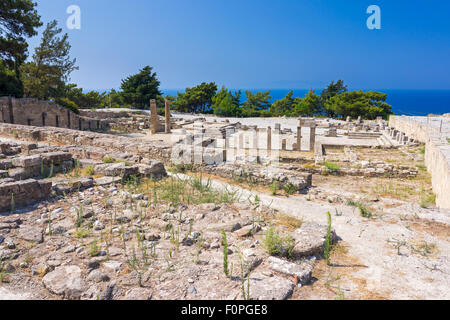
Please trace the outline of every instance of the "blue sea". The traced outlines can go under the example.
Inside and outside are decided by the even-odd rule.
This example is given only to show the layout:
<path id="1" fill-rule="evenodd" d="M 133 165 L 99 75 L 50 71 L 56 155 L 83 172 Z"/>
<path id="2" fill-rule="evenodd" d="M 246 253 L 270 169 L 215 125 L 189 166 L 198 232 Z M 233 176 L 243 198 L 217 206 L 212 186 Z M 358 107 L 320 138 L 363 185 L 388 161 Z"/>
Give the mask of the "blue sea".
<path id="1" fill-rule="evenodd" d="M 398 115 L 423 116 L 430 114 L 437 114 L 450 113 L 450 90 L 407 90 L 377 89 L 377 91 L 387 94 L 387 101 L 393 108 L 393 112 Z M 291 89 L 275 89 L 271 91 L 272 101 L 284 98 Z M 304 97 L 309 90 L 305 89 L 294 89 L 294 97 Z M 176 96 L 176 92 L 184 92 L 184 90 L 168 89 L 163 91 L 164 95 L 172 95 Z M 269 89 L 250 89 L 251 92 L 266 91 Z M 243 93 L 242 102 L 246 101 L 244 91 L 248 89 L 241 89 Z M 320 94 L 321 90 L 316 90 L 316 94 Z M 235 89 L 230 90 L 235 91 Z"/>

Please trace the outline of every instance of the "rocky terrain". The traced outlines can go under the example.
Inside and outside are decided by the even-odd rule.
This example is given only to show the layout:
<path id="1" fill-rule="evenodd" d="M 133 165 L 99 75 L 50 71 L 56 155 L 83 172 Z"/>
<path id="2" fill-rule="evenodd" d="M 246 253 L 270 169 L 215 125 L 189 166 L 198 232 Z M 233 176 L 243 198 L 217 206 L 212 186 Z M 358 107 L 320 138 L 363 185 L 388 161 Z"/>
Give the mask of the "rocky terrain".
<path id="1" fill-rule="evenodd" d="M 144 139 L 57 128 L 23 126 L 6 124 L 0 127 L 0 299 L 68 299 L 72 300 L 203 299 L 444 299 L 450 298 L 449 237 L 450 211 L 436 208 L 431 179 L 424 164 L 425 147 L 418 143 L 386 148 L 324 145 L 320 157 L 311 152 L 281 150 L 279 163 L 261 163 L 257 160 L 195 165 L 175 164 L 170 159 L 172 145 L 162 140 L 149 141 Z"/>

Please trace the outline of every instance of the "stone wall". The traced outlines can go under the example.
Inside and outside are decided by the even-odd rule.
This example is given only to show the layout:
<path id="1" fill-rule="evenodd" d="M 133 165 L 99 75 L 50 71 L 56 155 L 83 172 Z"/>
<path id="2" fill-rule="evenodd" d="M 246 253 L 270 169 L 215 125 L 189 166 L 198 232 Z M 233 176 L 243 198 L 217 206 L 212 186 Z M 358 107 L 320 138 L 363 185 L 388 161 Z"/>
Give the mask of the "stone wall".
<path id="1" fill-rule="evenodd" d="M 251 183 L 260 183 L 267 186 L 271 186 L 274 181 L 278 182 L 280 188 L 291 184 L 295 189 L 295 191 L 299 192 L 312 186 L 312 175 L 308 173 L 303 173 L 286 170 L 270 166 L 261 166 L 249 164 L 233 164 L 225 163 L 214 166 L 203 166 L 202 170 L 207 173 L 230 179 Z"/>
<path id="2" fill-rule="evenodd" d="M 38 201 L 43 200 L 48 198 L 51 192 L 52 184 L 50 181 L 38 180 L 32 179 L 27 180 L 11 182 L 0 184 L 0 211 L 12 211 L 19 206 L 30 205 Z"/>
<path id="3" fill-rule="evenodd" d="M 425 159 L 425 163 L 432 176 L 432 182 L 433 190 L 436 195 L 436 203 L 438 207 L 450 209 L 450 145 L 436 127 L 429 127 L 427 118 L 421 117 L 390 116 L 390 127 L 393 127 L 409 136 L 426 144 Z"/>
<path id="4" fill-rule="evenodd" d="M 18 99 L 11 97 L 0 97 L 1 123 L 17 124 L 42 127 L 54 127 L 69 128 L 79 130 L 104 130 L 108 128 L 108 122 L 78 115 L 66 108 L 60 106 L 52 102 L 33 99 Z"/>
<path id="5" fill-rule="evenodd" d="M 63 128 L 35 127 L 2 123 L 0 126 L 0 135 L 30 141 L 46 141 L 54 144 L 70 146 L 74 146 L 74 148 L 81 148 L 88 152 L 90 148 L 97 147 L 103 151 L 114 151 L 138 155 L 148 158 L 166 162 L 170 161 L 170 146 L 162 142 L 156 141 L 146 141 L 135 138 L 130 138 L 113 135 L 84 131 L 72 130 Z"/>

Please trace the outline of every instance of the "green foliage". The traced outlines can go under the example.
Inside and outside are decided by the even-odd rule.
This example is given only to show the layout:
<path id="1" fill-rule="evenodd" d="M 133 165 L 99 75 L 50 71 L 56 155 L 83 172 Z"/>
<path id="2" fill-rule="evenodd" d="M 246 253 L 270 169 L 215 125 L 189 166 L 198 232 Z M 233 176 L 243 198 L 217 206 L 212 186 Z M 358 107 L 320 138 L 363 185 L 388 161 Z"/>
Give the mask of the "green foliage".
<path id="1" fill-rule="evenodd" d="M 324 102 L 325 101 L 333 97 L 342 93 L 347 92 L 347 86 L 345 85 L 343 80 L 337 80 L 336 83 L 333 81 L 328 85 L 326 89 L 323 90 L 321 94 L 321 98 Z"/>
<path id="2" fill-rule="evenodd" d="M 13 214 L 15 211 L 15 203 L 14 194 L 12 191 L 11 195 L 11 199 L 10 203 L 11 211 Z"/>
<path id="3" fill-rule="evenodd" d="M 94 175 L 94 171 L 95 171 L 93 166 L 89 166 L 85 169 L 85 173 L 88 175 Z"/>
<path id="4" fill-rule="evenodd" d="M 240 91 L 234 93 L 234 95 L 230 92 L 223 86 L 222 88 L 212 99 L 212 108 L 215 115 L 219 116 L 232 117 L 236 117 L 240 116 Z"/>
<path id="5" fill-rule="evenodd" d="M 244 110 L 242 111 L 245 112 L 249 112 L 250 114 L 255 111 L 267 110 L 269 109 L 271 105 L 270 100 L 271 99 L 270 90 L 263 92 L 257 92 L 254 94 L 250 91 L 246 90 L 245 92 L 247 99 L 248 100 L 244 102 L 242 106 Z"/>
<path id="6" fill-rule="evenodd" d="M 0 60 L 0 96 L 13 96 L 19 98 L 23 96 L 23 85 L 22 81 L 18 78 L 16 73 L 12 70 L 7 69 L 3 61 Z"/>
<path id="7" fill-rule="evenodd" d="M 356 205 L 357 208 L 359 209 L 360 213 L 361 216 L 367 218 L 372 218 L 372 213 L 370 209 L 364 204 L 360 202 L 357 202 Z"/>
<path id="8" fill-rule="evenodd" d="M 146 66 L 137 74 L 128 77 L 122 81 L 121 88 L 122 90 L 121 95 L 125 103 L 132 105 L 138 108 L 148 107 L 151 99 L 156 99 L 162 95 L 159 89 L 160 83 L 155 72 L 152 72 L 153 68 L 149 66 Z"/>
<path id="9" fill-rule="evenodd" d="M 436 201 L 436 196 L 437 195 L 433 194 L 428 195 L 424 193 L 424 191 L 422 191 L 423 193 L 421 194 L 420 199 L 420 205 L 422 208 L 426 208 L 430 206 L 435 205 Z"/>
<path id="10" fill-rule="evenodd" d="M 204 82 L 199 85 L 192 88 L 186 88 L 185 93 L 178 93 L 177 99 L 173 102 L 173 106 L 175 110 L 182 112 L 188 112 L 203 113 L 211 111 L 211 107 L 213 103 L 213 97 L 215 97 L 217 90 L 217 86 L 214 82 L 208 83 Z"/>
<path id="11" fill-rule="evenodd" d="M 271 193 L 272 195 L 276 195 L 279 189 L 279 185 L 278 180 L 277 182 L 276 180 L 272 182 L 271 187 Z"/>
<path id="12" fill-rule="evenodd" d="M 293 111 L 294 116 L 304 116 L 311 117 L 321 112 L 321 98 L 317 95 L 313 89 L 310 89 L 309 91 L 304 98 L 300 99 L 298 99 Z"/>
<path id="13" fill-rule="evenodd" d="M 68 109 L 77 114 L 81 113 L 80 112 L 77 105 L 72 101 L 67 98 L 57 98 L 56 100 L 55 98 L 55 103 L 63 107 Z"/>
<path id="14" fill-rule="evenodd" d="M 27 58 L 28 46 L 25 38 L 37 35 L 37 28 L 42 25 L 41 21 L 36 9 L 37 4 L 29 0 L 2 0 L 0 3 L 0 96 L 9 95 L 19 97 L 23 97 L 23 86 L 21 78 L 20 67 Z"/>
<path id="15" fill-rule="evenodd" d="M 331 240 L 332 242 L 331 235 L 331 228 L 332 220 L 330 212 L 327 212 L 328 224 L 326 239 L 324 250 L 324 254 L 326 261 L 327 265 L 330 265 L 330 260 L 329 260 L 331 248 Z"/>
<path id="16" fill-rule="evenodd" d="M 329 170 L 335 172 L 340 171 L 340 167 L 337 163 L 326 161 L 322 164 Z"/>
<path id="17" fill-rule="evenodd" d="M 64 89 L 64 97 L 74 102 L 79 108 L 84 109 L 93 109 L 97 108 L 104 107 L 110 99 L 109 100 L 110 96 L 107 96 L 105 92 L 100 93 L 95 91 L 90 91 L 84 94 L 82 88 L 77 88 L 77 84 L 67 84 Z"/>
<path id="18" fill-rule="evenodd" d="M 107 164 L 114 163 L 117 161 L 113 158 L 108 156 L 105 156 L 103 159 L 103 163 Z"/>
<path id="19" fill-rule="evenodd" d="M 263 244 L 269 255 L 274 256 L 282 255 L 286 255 L 291 258 L 292 252 L 295 244 L 293 240 L 290 236 L 283 238 L 279 235 L 278 231 L 272 226 L 267 228 L 263 241 Z"/>
<path id="20" fill-rule="evenodd" d="M 296 191 L 297 193 L 297 188 L 291 183 L 287 183 L 287 184 L 283 186 L 283 189 L 287 195 L 291 195 L 295 193 Z"/>
<path id="21" fill-rule="evenodd" d="M 223 261 L 223 266 L 224 272 L 227 277 L 229 276 L 228 263 L 228 246 L 226 234 L 224 230 L 221 231 L 222 235 L 223 249 L 224 254 Z"/>
<path id="22" fill-rule="evenodd" d="M 71 72 L 79 68 L 75 66 L 76 60 L 69 57 L 71 46 L 68 41 L 68 33 L 65 34 L 60 37 L 58 36 L 63 30 L 57 27 L 57 21 L 53 19 L 47 26 L 43 33 L 43 36 L 40 44 L 35 50 L 32 61 L 22 66 L 22 75 L 24 86 L 24 92 L 25 96 L 47 100 L 52 97 L 62 97 L 65 89 L 65 81 L 67 81 Z"/>
<path id="23" fill-rule="evenodd" d="M 293 111 L 295 104 L 301 99 L 295 98 L 293 98 L 293 91 L 290 91 L 283 99 L 275 101 L 271 106 L 270 108 L 270 112 L 271 112 L 273 116 L 289 115 L 293 113 Z"/>
<path id="24" fill-rule="evenodd" d="M 52 178 L 54 171 L 54 167 L 53 160 L 51 163 L 50 170 L 48 178 Z"/>
<path id="25" fill-rule="evenodd" d="M 90 234 L 90 230 L 88 229 L 81 228 L 77 229 L 75 233 L 75 237 L 80 239 L 85 238 L 87 238 Z"/>
<path id="26" fill-rule="evenodd" d="M 91 257 L 95 257 L 99 255 L 100 253 L 100 249 L 99 251 L 98 245 L 96 240 L 95 240 L 91 242 L 89 246 L 89 253 Z"/>
<path id="27" fill-rule="evenodd" d="M 325 102 L 325 108 L 328 114 L 342 118 L 349 116 L 353 118 L 360 116 L 367 119 L 375 119 L 380 116 L 386 118 L 392 113 L 390 105 L 385 102 L 387 95 L 379 92 L 369 91 L 365 92 L 361 91 L 344 92 L 329 99 Z"/>

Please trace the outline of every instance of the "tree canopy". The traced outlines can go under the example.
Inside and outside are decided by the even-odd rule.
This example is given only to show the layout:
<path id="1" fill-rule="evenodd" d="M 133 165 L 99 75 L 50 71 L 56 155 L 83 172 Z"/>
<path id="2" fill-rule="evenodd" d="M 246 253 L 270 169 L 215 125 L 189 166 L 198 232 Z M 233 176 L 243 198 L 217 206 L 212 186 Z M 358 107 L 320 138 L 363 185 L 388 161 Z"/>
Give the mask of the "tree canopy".
<path id="1" fill-rule="evenodd" d="M 234 96 L 230 91 L 225 88 L 227 87 L 223 87 L 212 99 L 212 108 L 215 115 L 220 116 L 235 117 L 240 115 L 240 104 L 241 92 L 240 90 L 234 93 Z"/>
<path id="2" fill-rule="evenodd" d="M 122 92 L 121 94 L 124 102 L 128 104 L 132 105 L 138 108 L 143 108 L 148 107 L 151 99 L 157 99 L 161 94 L 159 89 L 160 83 L 155 72 L 152 72 L 153 68 L 149 66 L 146 66 L 138 73 L 134 75 L 130 76 L 123 80 L 121 86 Z"/>
<path id="3" fill-rule="evenodd" d="M 247 90 L 245 92 L 247 99 L 242 106 L 243 110 L 242 111 L 244 116 L 259 116 L 261 113 L 261 111 L 269 111 L 271 104 L 270 100 L 271 100 L 270 90 L 263 92 L 259 92 L 253 93 Z"/>
<path id="4" fill-rule="evenodd" d="M 210 112 L 213 101 L 212 100 L 216 94 L 217 90 L 217 86 L 214 82 L 208 83 L 204 82 L 199 85 L 192 88 L 187 88 L 184 93 L 178 93 L 177 99 L 174 103 L 174 108 L 181 112 L 202 112 L 200 113 Z"/>
<path id="5" fill-rule="evenodd" d="M 28 49 L 26 38 L 37 35 L 37 28 L 42 25 L 40 18 L 35 8 L 38 5 L 29 0 L 1 0 L 0 5 L 0 95 L 12 95 L 19 97 L 23 96 L 23 86 L 20 74 L 20 67 L 27 57 Z"/>
<path id="6" fill-rule="evenodd" d="M 311 89 L 309 91 L 304 98 L 300 99 L 298 99 L 296 105 L 295 103 L 293 114 L 296 116 L 305 116 L 310 117 L 319 114 L 321 111 L 321 99 L 315 92 L 315 90 Z"/>
<path id="7" fill-rule="evenodd" d="M 71 59 L 69 55 L 71 47 L 68 41 L 68 33 L 64 34 L 60 37 L 59 35 L 63 30 L 57 27 L 57 21 L 54 20 L 47 24 L 46 28 L 43 33 L 42 39 L 40 44 L 35 50 L 32 61 L 22 65 L 24 89 L 25 96 L 30 97 L 35 97 L 41 99 L 57 98 L 63 96 L 65 83 L 69 78 L 71 72 L 77 69 L 76 65 L 76 59 Z"/>
<path id="8" fill-rule="evenodd" d="M 334 96 L 326 101 L 325 106 L 327 112 L 335 115 L 336 117 L 345 118 L 349 116 L 353 118 L 360 116 L 367 119 L 374 119 L 380 116 L 385 118 L 392 113 L 392 106 L 386 103 L 387 94 L 371 91 L 365 92 L 359 91 L 345 92 Z"/>
<path id="9" fill-rule="evenodd" d="M 293 113 L 295 104 L 299 102 L 299 98 L 293 98 L 293 91 L 290 91 L 283 99 L 275 101 L 271 106 L 270 109 L 271 114 L 274 116 L 289 115 Z"/>
<path id="10" fill-rule="evenodd" d="M 38 5 L 29 0 L 5 0 L 0 2 L 0 57 L 5 63 L 7 68 L 14 68 L 17 62 L 21 62 L 25 61 L 28 46 L 25 37 L 31 37 L 37 34 L 36 29 L 42 25 L 40 18 L 35 8 Z"/>

